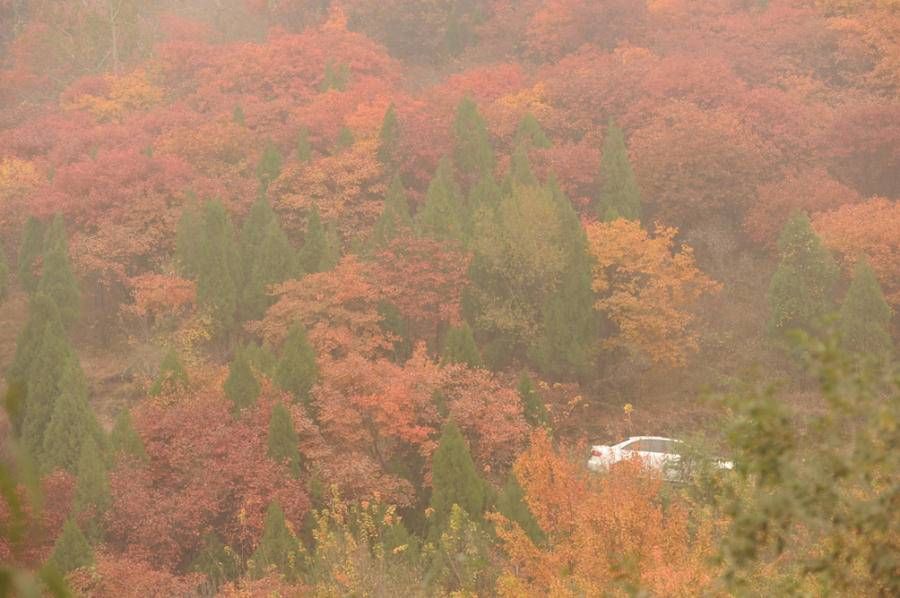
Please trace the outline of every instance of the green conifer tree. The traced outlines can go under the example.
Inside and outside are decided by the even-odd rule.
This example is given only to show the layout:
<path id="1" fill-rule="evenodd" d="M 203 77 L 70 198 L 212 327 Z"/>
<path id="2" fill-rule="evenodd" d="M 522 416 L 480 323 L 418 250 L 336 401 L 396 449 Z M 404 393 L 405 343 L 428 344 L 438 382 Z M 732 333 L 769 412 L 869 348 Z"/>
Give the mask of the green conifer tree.
<path id="1" fill-rule="evenodd" d="M 270 378 L 274 375 L 275 368 L 278 361 L 277 357 L 268 344 L 262 344 L 262 345 L 251 342 L 246 345 L 243 349 L 248 361 L 253 369 L 260 374 Z"/>
<path id="2" fill-rule="evenodd" d="M 261 578 L 273 570 L 283 575 L 288 582 L 294 582 L 299 577 L 301 552 L 299 541 L 286 525 L 284 513 L 280 506 L 277 502 L 272 502 L 267 511 L 263 535 L 259 544 L 251 558 L 250 574 L 254 578 Z"/>
<path id="3" fill-rule="evenodd" d="M 277 462 L 285 464 L 295 478 L 299 478 L 301 471 L 301 458 L 298 447 L 298 437 L 294 428 L 290 412 L 284 404 L 279 402 L 273 407 L 269 423 L 268 438 L 268 455 Z"/>
<path id="4" fill-rule="evenodd" d="M 61 533 L 54 545 L 53 550 L 47 563 L 61 574 L 66 574 L 77 569 L 90 566 L 94 563 L 93 551 L 88 541 L 75 520 L 71 515 L 65 522 Z"/>
<path id="5" fill-rule="evenodd" d="M 355 138 L 351 129 L 345 126 L 339 130 L 338 136 L 335 142 L 335 149 L 334 153 L 339 153 L 344 150 L 351 147 L 355 142 Z"/>
<path id="6" fill-rule="evenodd" d="M 41 455 L 41 466 L 44 471 L 51 471 L 59 467 L 75 474 L 83 443 L 90 437 L 97 443 L 101 445 L 104 439 L 102 430 L 88 401 L 87 385 L 81 370 L 70 362 L 63 374 L 60 384 L 60 395 L 55 401 L 52 414 L 43 436 L 43 449 Z"/>
<path id="7" fill-rule="evenodd" d="M 262 194 L 253 204 L 241 228 L 240 239 L 240 251 L 242 259 L 242 270 L 249 274 L 258 260 L 261 247 L 270 223 L 277 218 L 267 198 Z"/>
<path id="8" fill-rule="evenodd" d="M 235 105 L 232 114 L 232 120 L 237 124 L 241 125 L 245 125 L 245 114 L 243 108 L 239 105 Z"/>
<path id="9" fill-rule="evenodd" d="M 537 186 L 539 183 L 531 168 L 530 160 L 527 150 L 527 146 L 523 143 L 519 143 L 511 157 L 510 170 L 508 180 L 506 186 L 509 190 L 513 185 L 528 186 Z"/>
<path id="10" fill-rule="evenodd" d="M 96 539 L 102 535 L 102 518 L 111 503 L 111 497 L 108 477 L 105 462 L 99 447 L 92 436 L 87 436 L 82 444 L 79 459 L 77 465 L 77 476 L 73 506 L 74 513 L 78 516 L 86 519 L 91 522 L 84 531 L 89 538 Z"/>
<path id="11" fill-rule="evenodd" d="M 445 365 L 454 364 L 464 364 L 472 368 L 482 367 L 483 363 L 471 328 L 464 320 L 463 323 L 458 327 L 451 328 L 446 335 L 441 359 L 441 363 Z"/>
<path id="12" fill-rule="evenodd" d="M 306 404 L 310 403 L 310 390 L 317 381 L 319 374 L 315 351 L 309 342 L 304 328 L 299 324 L 294 324 L 290 330 L 282 348 L 282 355 L 275 369 L 274 381 L 281 389 L 292 394 L 295 400 Z"/>
<path id="13" fill-rule="evenodd" d="M 248 361 L 242 350 L 238 351 L 229 368 L 229 374 L 224 384 L 225 395 L 233 402 L 235 412 L 239 412 L 245 408 L 255 404 L 261 390 L 259 383 L 256 379 Z"/>
<path id="14" fill-rule="evenodd" d="M 211 315 L 216 326 L 216 334 L 226 336 L 233 330 L 236 320 L 238 301 L 238 290 L 242 287 L 243 280 L 240 256 L 231 221 L 223 205 L 217 201 L 209 201 L 204 208 L 204 223 L 203 248 L 201 265 L 197 278 L 197 295 L 198 303 L 206 308 Z"/>
<path id="15" fill-rule="evenodd" d="M 455 423 L 451 422 L 444 426 L 439 444 L 432 457 L 432 490 L 430 505 L 432 509 L 432 535 L 441 533 L 449 519 L 453 505 L 458 505 L 474 520 L 480 520 L 486 506 L 487 496 L 487 487 L 485 482 L 479 477 L 465 439 Z"/>
<path id="16" fill-rule="evenodd" d="M 245 294 L 245 311 L 248 319 L 257 319 L 261 317 L 274 300 L 268 293 L 269 286 L 281 282 L 290 278 L 297 268 L 297 261 L 294 251 L 280 225 L 277 220 L 271 220 L 268 225 L 254 262 L 247 273 L 247 283 L 244 290 Z"/>
<path id="17" fill-rule="evenodd" d="M 179 273 L 183 276 L 192 279 L 197 277 L 203 265 L 204 238 L 203 219 L 202 213 L 195 201 L 191 199 L 183 207 L 176 231 L 176 259 Z"/>
<path id="18" fill-rule="evenodd" d="M 391 168 L 395 168 L 399 152 L 400 129 L 395 106 L 391 103 L 385 114 L 380 131 L 379 136 L 378 158 L 384 166 Z"/>
<path id="19" fill-rule="evenodd" d="M 641 197 L 629 159 L 623 132 L 611 119 L 604 142 L 600 173 L 600 188 L 595 211 L 598 218 L 607 222 L 622 218 L 630 220 L 641 220 Z"/>
<path id="20" fill-rule="evenodd" d="M 833 259 L 811 227 L 808 217 L 804 214 L 797 214 L 786 223 L 779 240 L 780 263 L 771 280 L 768 295 L 770 310 L 769 328 L 772 333 L 781 335 L 796 328 L 811 333 L 819 328 L 822 318 L 832 310 L 831 292 L 837 278 L 838 271 Z"/>
<path id="21" fill-rule="evenodd" d="M 336 242 L 336 232 L 323 225 L 317 207 L 313 206 L 309 215 L 304 243 L 299 253 L 298 264 L 304 273 L 314 273 L 328 271 L 336 265 L 339 259 L 339 248 Z"/>
<path id="22" fill-rule="evenodd" d="M 864 258 L 856 264 L 852 280 L 840 309 L 840 318 L 839 322 L 842 344 L 847 351 L 860 354 L 889 355 L 893 353 L 893 343 L 890 333 L 890 327 L 892 314 L 890 307 L 885 300 L 880 286 L 874 272 Z"/>
<path id="23" fill-rule="evenodd" d="M 302 127 L 298 135 L 297 144 L 297 157 L 300 162 L 305 163 L 309 162 L 312 157 L 312 148 L 309 139 L 309 132 L 306 127 Z"/>
<path id="24" fill-rule="evenodd" d="M 111 450 L 114 456 L 125 455 L 136 459 L 142 461 L 146 460 L 147 456 L 143 441 L 134 428 L 130 412 L 127 408 L 123 408 L 119 413 L 115 421 L 114 426 L 110 434 L 109 442 Z"/>
<path id="25" fill-rule="evenodd" d="M 38 279 L 34 273 L 35 262 L 43 251 L 45 232 L 45 226 L 43 222 L 31 215 L 25 223 L 22 240 L 19 248 L 17 269 L 18 279 L 25 292 L 32 293 L 37 289 Z"/>
<path id="26" fill-rule="evenodd" d="M 454 164 L 460 176 L 467 180 L 476 181 L 481 177 L 484 172 L 493 172 L 495 165 L 495 160 L 485 120 L 479 113 L 477 106 L 471 97 L 466 97 L 461 102 L 458 107 L 453 127 L 454 149 Z"/>
<path id="27" fill-rule="evenodd" d="M 7 299 L 9 292 L 9 268 L 5 253 L 1 246 L 0 249 L 0 303 Z"/>
<path id="28" fill-rule="evenodd" d="M 540 395 L 534 385 L 530 377 L 525 373 L 523 373 L 518 384 L 517 389 L 523 408 L 523 414 L 527 422 L 533 427 L 548 427 L 550 422 L 548 413 Z"/>
<path id="29" fill-rule="evenodd" d="M 161 362 L 159 374 L 148 392 L 155 397 L 164 393 L 171 393 L 188 386 L 188 379 L 187 374 L 176 351 L 170 347 Z"/>
<path id="30" fill-rule="evenodd" d="M 417 215 L 417 225 L 420 233 L 431 238 L 442 240 L 464 240 L 464 220 L 460 197 L 460 192 L 453 178 L 451 166 L 449 160 L 445 158 L 440 161 L 434 176 L 427 189 L 425 201 Z"/>
<path id="31" fill-rule="evenodd" d="M 529 112 L 522 119 L 518 125 L 515 138 L 517 145 L 524 144 L 528 147 L 549 148 L 551 144 L 542 127 L 534 115 Z"/>
<path id="32" fill-rule="evenodd" d="M 535 544 L 540 544 L 544 538 L 544 534 L 526 503 L 524 493 L 518 481 L 514 472 L 510 471 L 506 483 L 497 497 L 495 507 L 498 512 L 511 521 L 517 522 Z"/>
<path id="33" fill-rule="evenodd" d="M 385 248 L 390 241 L 397 237 L 402 229 L 411 229 L 412 223 L 407 196 L 399 175 L 395 175 L 385 197 L 383 210 L 373 229 L 372 238 L 372 245 L 376 248 Z"/>
<path id="34" fill-rule="evenodd" d="M 37 287 L 37 291 L 50 297 L 57 305 L 63 324 L 69 329 L 78 319 L 80 315 L 81 294 L 69 259 L 67 242 L 63 218 L 57 214 L 48 230 L 43 257 L 42 274 Z"/>
<path id="35" fill-rule="evenodd" d="M 277 147 L 272 142 L 268 142 L 257 166 L 256 173 L 260 183 L 260 187 L 262 191 L 267 190 L 270 184 L 277 179 L 280 174 L 282 166 L 282 157 Z"/>

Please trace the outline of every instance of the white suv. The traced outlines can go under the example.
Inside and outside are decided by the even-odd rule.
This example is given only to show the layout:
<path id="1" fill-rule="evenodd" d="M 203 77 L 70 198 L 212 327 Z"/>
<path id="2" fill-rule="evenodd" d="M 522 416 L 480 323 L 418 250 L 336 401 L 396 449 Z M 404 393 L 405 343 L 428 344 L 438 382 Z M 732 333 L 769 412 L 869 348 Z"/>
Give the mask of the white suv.
<path id="1" fill-rule="evenodd" d="M 594 472 L 607 471 L 609 467 L 618 462 L 639 457 L 647 468 L 661 473 L 664 479 L 672 481 L 678 481 L 683 477 L 679 466 L 681 462 L 681 455 L 685 448 L 684 442 L 669 438 L 653 436 L 636 436 L 612 446 L 604 445 L 596 445 L 592 447 L 591 456 L 587 464 L 588 468 Z M 716 459 L 712 462 L 717 469 L 733 469 L 733 462 Z"/>

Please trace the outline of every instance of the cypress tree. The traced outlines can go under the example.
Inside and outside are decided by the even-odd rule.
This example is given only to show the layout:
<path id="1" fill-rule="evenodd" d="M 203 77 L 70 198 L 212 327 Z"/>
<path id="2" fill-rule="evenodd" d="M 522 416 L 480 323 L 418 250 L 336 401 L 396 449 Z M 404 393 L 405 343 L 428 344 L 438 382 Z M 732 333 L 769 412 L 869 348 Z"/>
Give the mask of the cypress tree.
<path id="1" fill-rule="evenodd" d="M 289 583 L 297 579 L 301 555 L 299 542 L 295 535 L 288 529 L 283 511 L 278 503 L 273 501 L 267 511 L 263 535 L 257 548 L 251 557 L 252 563 L 250 568 L 251 576 L 256 579 L 263 577 L 273 569 L 282 574 Z"/>
<path id="2" fill-rule="evenodd" d="M 64 223 L 61 216 L 57 214 L 48 230 L 43 257 L 42 274 L 36 290 L 48 296 L 56 303 L 63 324 L 68 328 L 77 321 L 80 315 L 80 307 L 81 297 L 77 282 L 69 260 L 68 249 Z"/>
<path id="3" fill-rule="evenodd" d="M 265 238 L 269 224 L 277 218 L 267 198 L 262 194 L 253 204 L 241 228 L 240 239 L 243 272 L 250 273 L 259 258 L 259 252 Z"/>
<path id="4" fill-rule="evenodd" d="M 523 414 L 528 424 L 534 427 L 545 427 L 549 426 L 549 415 L 543 402 L 538 392 L 529 376 L 523 372 L 518 384 L 517 389 L 523 408 Z"/>
<path id="5" fill-rule="evenodd" d="M 528 147 L 549 148 L 551 144 L 540 124 L 536 118 L 532 113 L 526 113 L 518 125 L 515 138 L 517 144 L 524 144 Z"/>
<path id="6" fill-rule="evenodd" d="M 458 327 L 451 328 L 446 335 L 441 359 L 441 363 L 445 365 L 454 364 L 464 364 L 472 368 L 482 367 L 483 363 L 470 326 L 465 321 Z"/>
<path id="7" fill-rule="evenodd" d="M 25 291 L 32 294 L 37 288 L 38 280 L 34 273 L 35 260 L 42 254 L 44 242 L 45 228 L 43 222 L 30 215 L 25 225 L 18 255 L 17 271 L 19 282 Z"/>
<path id="8" fill-rule="evenodd" d="M 4 250 L 0 246 L 0 302 L 5 301 L 9 293 L 9 267 Z"/>
<path id="9" fill-rule="evenodd" d="M 77 467 L 77 476 L 73 506 L 74 512 L 77 516 L 87 515 L 91 522 L 86 532 L 89 538 L 98 538 L 101 534 L 101 523 L 102 517 L 111 503 L 111 498 L 108 478 L 105 463 L 98 446 L 93 437 L 87 436 L 83 441 Z"/>
<path id="10" fill-rule="evenodd" d="M 298 448 L 298 437 L 294 428 L 290 412 L 284 404 L 278 401 L 273 408 L 269 422 L 268 437 L 268 456 L 277 462 L 286 464 L 294 478 L 299 478 L 300 474 L 301 458 Z"/>
<path id="11" fill-rule="evenodd" d="M 260 187 L 263 191 L 267 190 L 269 185 L 279 176 L 282 166 L 282 157 L 277 147 L 270 141 L 266 145 L 260 160 L 257 166 L 256 173 L 260 183 Z"/>
<path id="12" fill-rule="evenodd" d="M 238 291 L 242 283 L 240 258 L 231 221 L 221 202 L 209 201 L 204 208 L 204 226 L 202 262 L 197 279 L 197 294 L 198 302 L 209 310 L 217 327 L 217 333 L 227 335 L 234 328 L 238 303 Z"/>
<path id="13" fill-rule="evenodd" d="M 261 345 L 251 342 L 246 345 L 243 350 L 246 357 L 252 368 L 257 372 L 271 378 L 273 375 L 278 359 L 270 347 L 266 344 Z"/>
<path id="14" fill-rule="evenodd" d="M 173 348 L 169 348 L 161 363 L 159 374 L 148 392 L 155 397 L 164 393 L 171 393 L 187 387 L 188 383 L 188 377 L 177 353 Z"/>
<path id="15" fill-rule="evenodd" d="M 453 178 L 449 160 L 444 158 L 440 162 L 433 178 L 428 187 L 424 204 L 417 215 L 417 224 L 420 233 L 431 238 L 442 240 L 462 240 L 464 236 L 463 219 L 459 190 Z"/>
<path id="16" fill-rule="evenodd" d="M 306 404 L 310 403 L 309 391 L 316 382 L 319 375 L 315 351 L 309 343 L 305 329 L 299 324 L 294 324 L 291 328 L 285 341 L 282 351 L 282 356 L 275 369 L 274 381 L 283 390 L 292 394 L 295 400 Z"/>
<path id="17" fill-rule="evenodd" d="M 893 342 L 890 334 L 891 310 L 884 298 L 882 291 L 874 272 L 864 258 L 855 265 L 854 275 L 840 309 L 840 318 L 839 323 L 842 343 L 847 351 L 860 354 L 889 355 L 893 352 Z"/>
<path id="18" fill-rule="evenodd" d="M 142 461 L 147 457 L 143 441 L 134 428 L 129 409 L 121 409 L 117 417 L 110 435 L 109 441 L 112 452 L 115 456 L 122 455 L 126 455 Z"/>
<path id="19" fill-rule="evenodd" d="M 770 310 L 769 329 L 776 334 L 783 334 L 795 328 L 813 333 L 819 326 L 823 317 L 831 310 L 831 291 L 838 274 L 837 268 L 831 256 L 811 227 L 808 217 L 804 214 L 797 214 L 786 223 L 779 240 L 780 263 L 771 280 L 768 295 Z"/>
<path id="20" fill-rule="evenodd" d="M 518 523 L 533 542 L 538 544 L 544 540 L 544 534 L 526 503 L 524 493 L 514 472 L 510 471 L 508 478 L 497 498 L 495 506 L 497 511 L 511 521 Z"/>
<path id="21" fill-rule="evenodd" d="M 304 243 L 298 255 L 299 267 L 306 273 L 315 273 L 329 270 L 336 265 L 340 257 L 337 243 L 336 232 L 327 228 L 322 222 L 317 207 L 313 206 L 309 215 Z"/>
<path id="22" fill-rule="evenodd" d="M 70 363 L 64 372 L 60 384 L 60 395 L 55 401 L 52 414 L 43 436 L 43 448 L 41 456 L 41 466 L 46 471 L 51 471 L 57 468 L 63 468 L 75 474 L 83 443 L 90 437 L 97 443 L 103 442 L 103 432 L 88 401 L 88 394 L 86 382 L 81 371 Z"/>
<path id="23" fill-rule="evenodd" d="M 537 186 L 539 183 L 532 170 L 525 143 L 519 143 L 511 157 L 509 177 L 506 187 L 511 190 L 512 185 L 529 186 Z"/>
<path id="24" fill-rule="evenodd" d="M 233 110 L 232 117 L 234 123 L 241 125 L 245 125 L 245 114 L 242 107 L 240 105 L 236 105 Z"/>
<path id="25" fill-rule="evenodd" d="M 396 165 L 396 161 L 399 153 L 400 129 L 395 107 L 392 102 L 386 111 L 379 134 L 378 158 L 385 167 L 392 167 Z"/>
<path id="26" fill-rule="evenodd" d="M 48 562 L 55 570 L 64 575 L 74 570 L 92 565 L 94 561 L 92 548 L 74 518 L 70 516 L 65 522 L 61 533 L 55 543 Z"/>
<path id="27" fill-rule="evenodd" d="M 295 254 L 286 236 L 277 220 L 271 220 L 266 228 L 265 234 L 255 260 L 247 274 L 247 284 L 245 288 L 245 307 L 248 318 L 253 319 L 259 318 L 272 303 L 273 299 L 267 294 L 267 290 L 270 285 L 282 282 L 291 277 L 297 266 Z"/>
<path id="28" fill-rule="evenodd" d="M 312 149 L 309 140 L 309 133 L 307 127 L 302 127 L 298 135 L 297 144 L 297 157 L 300 162 L 306 163 L 310 161 L 312 156 Z"/>
<path id="29" fill-rule="evenodd" d="M 203 263 L 204 239 L 203 219 L 201 211 L 192 198 L 182 209 L 176 232 L 176 259 L 179 273 L 183 276 L 189 278 L 196 278 L 202 268 Z"/>
<path id="30" fill-rule="evenodd" d="M 372 238 L 372 244 L 378 248 L 385 248 L 390 241 L 397 237 L 400 231 L 404 228 L 408 229 L 412 227 L 412 223 L 407 196 L 399 175 L 395 175 L 385 197 L 383 210 L 373 229 Z"/>
<path id="31" fill-rule="evenodd" d="M 443 529 L 450 516 L 453 505 L 458 505 L 474 520 L 480 520 L 486 506 L 487 490 L 485 482 L 479 477 L 464 437 L 455 423 L 451 422 L 445 425 L 439 444 L 432 457 L 432 490 L 430 506 L 433 510 L 432 519 L 432 534 L 439 534 Z"/>
<path id="32" fill-rule="evenodd" d="M 224 384 L 225 395 L 233 402 L 235 412 L 239 412 L 245 408 L 255 404 L 261 389 L 245 356 L 243 351 L 238 351 L 229 368 L 229 374 Z"/>
<path id="33" fill-rule="evenodd" d="M 454 149 L 454 163 L 460 176 L 467 180 L 475 181 L 479 179 L 484 172 L 493 172 L 495 164 L 494 153 L 490 141 L 485 120 L 481 116 L 475 103 L 471 97 L 465 97 L 461 102 L 458 107 L 453 127 Z"/>
<path id="34" fill-rule="evenodd" d="M 339 153 L 344 150 L 351 147 L 355 143 L 355 139 L 352 130 L 345 126 L 340 129 L 335 144 L 335 153 Z"/>
<path id="35" fill-rule="evenodd" d="M 611 120 L 605 137 L 601 161 L 600 188 L 596 206 L 597 218 L 608 222 L 620 218 L 631 220 L 641 220 L 641 197 L 629 159 L 623 133 L 619 127 Z"/>

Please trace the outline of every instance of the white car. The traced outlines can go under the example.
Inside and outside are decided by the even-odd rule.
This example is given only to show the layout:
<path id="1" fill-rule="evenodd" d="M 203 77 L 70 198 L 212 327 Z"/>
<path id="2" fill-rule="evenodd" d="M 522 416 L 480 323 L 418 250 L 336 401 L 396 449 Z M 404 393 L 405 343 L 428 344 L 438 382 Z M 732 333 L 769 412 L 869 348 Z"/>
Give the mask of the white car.
<path id="1" fill-rule="evenodd" d="M 660 472 L 663 478 L 672 481 L 677 481 L 683 478 L 680 466 L 685 446 L 682 441 L 669 438 L 653 436 L 636 436 L 614 445 L 596 445 L 592 447 L 591 456 L 587 464 L 588 468 L 594 472 L 606 471 L 616 463 L 634 458 L 640 458 L 644 465 L 651 470 Z M 732 469 L 734 463 L 714 458 L 713 464 L 716 469 Z"/>

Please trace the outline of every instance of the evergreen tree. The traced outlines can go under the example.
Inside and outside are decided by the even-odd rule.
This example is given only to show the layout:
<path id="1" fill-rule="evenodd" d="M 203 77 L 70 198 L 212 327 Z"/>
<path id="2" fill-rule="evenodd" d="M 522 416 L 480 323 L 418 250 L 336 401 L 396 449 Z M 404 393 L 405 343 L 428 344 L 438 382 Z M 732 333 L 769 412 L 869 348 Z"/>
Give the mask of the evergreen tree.
<path id="1" fill-rule="evenodd" d="M 549 426 L 549 415 L 543 402 L 538 392 L 529 376 L 523 373 L 519 381 L 517 389 L 523 408 L 523 414 L 528 424 L 534 427 L 545 427 Z"/>
<path id="2" fill-rule="evenodd" d="M 351 129 L 345 126 L 340 129 L 335 144 L 335 149 L 334 153 L 339 153 L 344 150 L 351 147 L 355 143 L 355 139 Z"/>
<path id="3" fill-rule="evenodd" d="M 60 395 L 55 401 L 52 414 L 43 436 L 43 448 L 41 456 L 41 463 L 43 471 L 51 471 L 57 468 L 63 468 L 75 474 L 83 443 L 89 437 L 101 445 L 104 439 L 102 430 L 88 401 L 88 394 L 86 382 L 81 370 L 70 363 L 63 374 L 60 384 Z"/>
<path id="4" fill-rule="evenodd" d="M 246 345 L 243 350 L 246 357 L 252 368 L 257 372 L 267 377 L 272 378 L 278 361 L 277 357 L 267 344 L 260 345 L 252 342 Z"/>
<path id="5" fill-rule="evenodd" d="M 529 186 L 537 186 L 539 183 L 532 170 L 527 150 L 527 146 L 521 142 L 516 148 L 511 157 L 509 177 L 506 187 L 511 190 L 512 185 Z"/>
<path id="6" fill-rule="evenodd" d="M 891 310 L 883 296 L 882 291 L 874 272 L 863 258 L 856 264 L 853 277 L 840 310 L 840 322 L 841 340 L 846 350 L 854 353 L 880 355 L 890 355 L 893 351 L 893 342 L 890 334 Z"/>
<path id="7" fill-rule="evenodd" d="M 454 149 L 454 164 L 460 176 L 467 180 L 476 181 L 481 177 L 484 172 L 493 172 L 495 164 L 495 159 L 485 121 L 479 112 L 477 106 L 471 97 L 466 97 L 461 102 L 458 107 L 453 127 Z"/>
<path id="8" fill-rule="evenodd" d="M 242 574 L 242 560 L 239 554 L 224 545 L 218 535 L 211 533 L 204 539 L 203 548 L 190 565 L 190 570 L 205 575 L 214 592 L 218 595 L 218 591 L 225 582 L 236 579 Z"/>
<path id="9" fill-rule="evenodd" d="M 538 121 L 532 113 L 526 113 L 518 125 L 515 138 L 517 144 L 524 144 L 528 147 L 549 148 L 551 144 L 543 129 Z"/>
<path id="10" fill-rule="evenodd" d="M 268 439 L 268 455 L 277 462 L 286 464 L 295 479 L 300 477 L 301 458 L 298 447 L 298 437 L 294 428 L 290 412 L 283 403 L 277 402 L 273 408 L 269 422 Z"/>
<path id="11" fill-rule="evenodd" d="M 245 114 L 243 109 L 240 105 L 236 105 L 233 110 L 232 117 L 233 122 L 240 125 L 245 125 Z"/>
<path id="12" fill-rule="evenodd" d="M 380 131 L 379 138 L 378 157 L 382 164 L 387 167 L 395 167 L 397 158 L 399 154 L 400 130 L 399 123 L 393 102 L 388 108 L 385 114 Z"/>
<path id="13" fill-rule="evenodd" d="M 425 201 L 417 215 L 417 223 L 420 233 L 426 236 L 441 240 L 462 240 L 464 236 L 463 218 L 459 190 L 453 178 L 449 160 L 444 158 L 440 162 L 427 190 Z"/>
<path id="14" fill-rule="evenodd" d="M 261 317 L 272 303 L 274 299 L 268 295 L 267 290 L 270 285 L 282 282 L 291 277 L 297 267 L 294 251 L 280 225 L 277 220 L 271 220 L 266 229 L 265 234 L 255 260 L 247 274 L 247 284 L 245 288 L 245 311 L 249 319 L 256 319 Z"/>
<path id="15" fill-rule="evenodd" d="M 238 351 L 229 368 L 229 374 L 224 384 L 225 395 L 233 402 L 235 411 L 239 412 L 245 408 L 255 404 L 261 390 L 259 383 L 256 379 L 243 351 Z"/>
<path id="16" fill-rule="evenodd" d="M 483 365 L 481 357 L 470 326 L 465 321 L 458 327 L 451 328 L 446 335 L 441 359 L 441 363 L 445 365 L 454 364 L 464 364 L 472 368 L 482 367 Z"/>
<path id="17" fill-rule="evenodd" d="M 71 515 L 65 522 L 61 533 L 55 543 L 48 562 L 55 570 L 62 574 L 66 574 L 77 569 L 90 566 L 94 563 L 93 551 L 88 541 L 75 520 Z"/>
<path id="18" fill-rule="evenodd" d="M 312 148 L 309 139 L 309 133 L 307 127 L 302 127 L 298 135 L 297 144 L 297 157 L 300 162 L 306 163 L 311 161 L 312 155 Z"/>
<path id="19" fill-rule="evenodd" d="M 300 563 L 300 545 L 298 539 L 287 527 L 283 511 L 277 502 L 272 502 L 267 511 L 263 535 L 259 544 L 251 558 L 250 572 L 252 577 L 257 579 L 266 575 L 273 569 L 283 575 L 288 582 L 293 582 L 298 578 Z"/>
<path id="20" fill-rule="evenodd" d="M 327 271 L 334 267 L 339 260 L 339 248 L 337 244 L 336 234 L 333 230 L 329 230 L 322 222 L 317 207 L 313 206 L 309 215 L 304 243 L 298 256 L 299 267 L 306 273 L 314 273 Z"/>
<path id="21" fill-rule="evenodd" d="M 601 161 L 600 190 L 596 205 L 597 217 L 605 221 L 611 221 L 621 218 L 632 220 L 641 220 L 641 197 L 629 159 L 623 132 L 614 122 L 610 121 L 604 143 Z"/>
<path id="22" fill-rule="evenodd" d="M 372 244 L 377 248 L 385 248 L 390 241 L 397 237 L 402 229 L 408 229 L 412 228 L 412 223 L 407 196 L 399 175 L 395 175 L 385 197 L 383 210 L 373 229 L 372 238 Z"/>
<path id="23" fill-rule="evenodd" d="M 525 496 L 514 472 L 510 471 L 507 481 L 496 499 L 495 507 L 498 512 L 511 521 L 518 523 L 533 542 L 539 544 L 544 540 L 544 534 L 525 501 Z"/>
<path id="24" fill-rule="evenodd" d="M 260 183 L 260 187 L 264 192 L 272 182 L 277 179 L 280 174 L 282 166 L 282 156 L 278 149 L 272 142 L 268 142 L 257 166 L 256 173 Z"/>
<path id="25" fill-rule="evenodd" d="M 238 302 L 238 291 L 242 284 L 242 276 L 240 258 L 233 227 L 224 206 L 219 201 L 209 201 L 204 208 L 204 227 L 202 259 L 201 265 L 197 278 L 197 298 L 199 303 L 209 311 L 217 328 L 216 333 L 226 335 L 235 327 Z"/>
<path id="26" fill-rule="evenodd" d="M 344 62 L 336 67 L 330 61 L 326 66 L 322 82 L 320 85 L 320 91 L 324 92 L 333 89 L 339 91 L 344 91 L 348 83 L 350 74 L 349 65 Z"/>
<path id="27" fill-rule="evenodd" d="M 104 460 L 99 448 L 93 437 L 87 436 L 82 444 L 79 459 L 77 465 L 77 476 L 73 506 L 74 513 L 79 517 L 83 515 L 90 520 L 89 527 L 85 531 L 89 538 L 99 538 L 102 532 L 101 523 L 103 515 L 111 503 L 110 487 Z"/>
<path id="28" fill-rule="evenodd" d="M 4 250 L 0 246 L 0 302 L 5 301 L 9 293 L 9 267 Z"/>
<path id="29" fill-rule="evenodd" d="M 782 334 L 794 329 L 813 332 L 820 326 L 822 318 L 832 309 L 831 291 L 838 274 L 837 268 L 831 256 L 811 227 L 808 217 L 803 213 L 792 217 L 785 226 L 779 239 L 780 263 L 771 280 L 768 295 L 770 310 L 769 328 L 773 333 Z"/>
<path id="30" fill-rule="evenodd" d="M 202 212 L 192 198 L 182 209 L 176 232 L 176 259 L 179 273 L 183 276 L 189 278 L 196 278 L 201 270 L 203 263 L 204 240 L 203 219 Z"/>
<path id="31" fill-rule="evenodd" d="M 63 323 L 67 328 L 71 327 L 78 319 L 80 315 L 81 294 L 69 259 L 67 242 L 63 218 L 57 214 L 48 230 L 43 257 L 42 274 L 37 287 L 38 291 L 50 297 L 56 303 Z"/>
<path id="32" fill-rule="evenodd" d="M 38 280 L 34 273 L 35 262 L 43 250 L 45 231 L 44 223 L 31 215 L 26 222 L 18 255 L 17 273 L 20 284 L 26 292 L 33 293 L 37 288 Z"/>
<path id="33" fill-rule="evenodd" d="M 453 505 L 458 505 L 474 520 L 480 520 L 486 506 L 487 492 L 486 483 L 479 477 L 465 439 L 455 423 L 451 422 L 445 425 L 439 444 L 432 457 L 432 493 L 429 506 L 433 509 L 432 518 L 432 534 L 441 534 L 450 516 Z"/>
<path id="34" fill-rule="evenodd" d="M 282 351 L 282 356 L 275 369 L 274 381 L 283 390 L 292 394 L 295 400 L 306 404 L 310 403 L 309 391 L 316 382 L 319 375 L 315 351 L 309 342 L 304 328 L 299 324 L 294 324 L 291 328 L 285 341 Z"/>
<path id="35" fill-rule="evenodd" d="M 252 205 L 250 211 L 241 228 L 240 241 L 243 272 L 250 273 L 259 259 L 260 250 L 266 235 L 269 224 L 277 218 L 267 198 L 262 194 Z"/>
<path id="36" fill-rule="evenodd" d="M 188 378 L 185 370 L 176 351 L 171 347 L 162 360 L 159 373 L 149 391 L 150 395 L 157 396 L 164 393 L 176 392 L 176 390 L 186 388 L 188 384 Z"/>
<path id="37" fill-rule="evenodd" d="M 143 441 L 142 440 L 133 426 L 130 412 L 127 408 L 121 410 L 118 415 L 115 422 L 109 438 L 110 447 L 114 456 L 125 455 L 135 458 L 141 461 L 146 460 L 147 457 Z"/>

